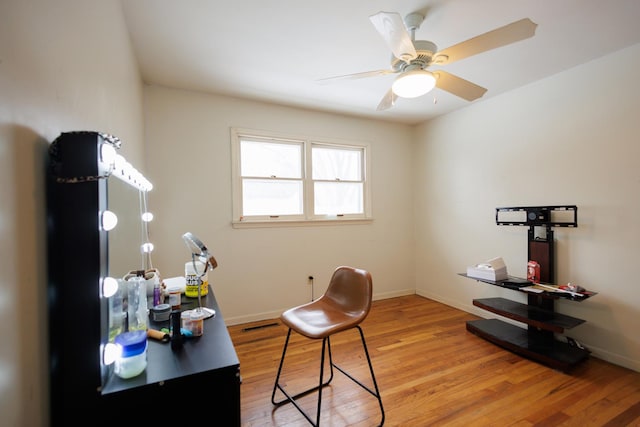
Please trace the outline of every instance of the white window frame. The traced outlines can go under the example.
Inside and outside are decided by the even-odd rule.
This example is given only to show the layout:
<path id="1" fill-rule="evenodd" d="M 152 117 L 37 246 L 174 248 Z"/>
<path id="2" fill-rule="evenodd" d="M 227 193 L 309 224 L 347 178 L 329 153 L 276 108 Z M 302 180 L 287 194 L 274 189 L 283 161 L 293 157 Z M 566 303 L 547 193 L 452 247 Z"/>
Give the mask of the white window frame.
<path id="1" fill-rule="evenodd" d="M 266 131 L 231 127 L 232 186 L 232 227 L 239 228 L 287 226 L 329 225 L 339 223 L 368 223 L 372 221 L 371 196 L 371 177 L 370 144 L 365 142 L 357 142 L 333 140 L 288 135 Z M 243 137 L 249 137 L 267 142 L 290 143 L 302 144 L 303 211 L 303 215 L 259 216 L 242 216 L 243 184 L 241 173 L 241 141 Z M 346 149 L 362 150 L 363 202 L 363 213 L 354 214 L 314 215 L 314 182 L 312 178 L 312 147 L 317 145 Z"/>

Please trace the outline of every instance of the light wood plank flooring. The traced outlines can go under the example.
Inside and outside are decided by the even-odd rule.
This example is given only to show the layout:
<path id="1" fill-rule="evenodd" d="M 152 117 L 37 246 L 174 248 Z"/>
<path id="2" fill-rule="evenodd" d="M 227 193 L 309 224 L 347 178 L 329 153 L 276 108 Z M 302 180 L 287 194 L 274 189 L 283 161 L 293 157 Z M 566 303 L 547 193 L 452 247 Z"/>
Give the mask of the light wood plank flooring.
<path id="1" fill-rule="evenodd" d="M 369 317 L 362 324 L 386 413 L 385 426 L 640 426 L 640 374 L 592 357 L 568 373 L 559 372 L 500 348 L 466 331 L 465 322 L 479 317 L 416 295 L 374 301 Z M 270 399 L 287 329 L 276 319 L 230 326 L 229 330 L 239 358 L 242 378 L 241 393 L 242 426 L 305 426 L 310 425 L 290 403 L 274 409 Z M 336 371 L 332 384 L 324 390 L 321 426 L 374 426 L 381 420 L 376 399 Z M 293 335 L 283 373 L 283 380 L 295 393 L 318 383 L 320 342 Z M 366 384 L 371 385 L 356 329 L 337 334 L 332 340 L 334 361 Z M 315 420 L 315 395 L 311 394 L 301 399 L 301 403 Z"/>

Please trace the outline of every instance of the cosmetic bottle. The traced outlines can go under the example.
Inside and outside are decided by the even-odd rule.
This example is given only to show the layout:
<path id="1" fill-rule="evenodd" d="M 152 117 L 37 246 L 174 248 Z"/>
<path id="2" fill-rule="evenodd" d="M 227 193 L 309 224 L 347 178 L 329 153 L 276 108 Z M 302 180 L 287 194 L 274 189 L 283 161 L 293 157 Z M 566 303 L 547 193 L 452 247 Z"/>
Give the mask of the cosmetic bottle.
<path id="1" fill-rule="evenodd" d="M 161 295 L 160 282 L 158 277 L 156 276 L 155 278 L 153 292 L 153 305 L 154 307 L 160 304 L 161 304 Z"/>
<path id="2" fill-rule="evenodd" d="M 148 323 L 147 298 L 146 293 L 146 281 L 141 277 L 133 277 L 127 281 L 128 293 L 127 309 L 128 323 L 128 331 L 132 331 L 141 330 L 146 331 Z"/>
<path id="3" fill-rule="evenodd" d="M 183 345 L 183 337 L 181 331 L 181 314 L 180 310 L 173 310 L 171 313 L 171 346 L 172 350 L 176 351 L 181 349 Z"/>

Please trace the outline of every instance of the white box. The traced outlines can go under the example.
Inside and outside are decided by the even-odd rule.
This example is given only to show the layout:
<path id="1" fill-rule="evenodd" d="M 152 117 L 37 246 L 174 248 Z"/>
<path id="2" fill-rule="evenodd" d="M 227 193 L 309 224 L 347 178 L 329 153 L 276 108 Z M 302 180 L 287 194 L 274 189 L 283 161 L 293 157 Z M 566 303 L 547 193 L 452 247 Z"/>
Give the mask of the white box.
<path id="1" fill-rule="evenodd" d="M 508 277 L 507 268 L 501 257 L 497 257 L 488 261 L 467 268 L 467 275 L 468 277 L 492 281 L 506 280 Z"/>

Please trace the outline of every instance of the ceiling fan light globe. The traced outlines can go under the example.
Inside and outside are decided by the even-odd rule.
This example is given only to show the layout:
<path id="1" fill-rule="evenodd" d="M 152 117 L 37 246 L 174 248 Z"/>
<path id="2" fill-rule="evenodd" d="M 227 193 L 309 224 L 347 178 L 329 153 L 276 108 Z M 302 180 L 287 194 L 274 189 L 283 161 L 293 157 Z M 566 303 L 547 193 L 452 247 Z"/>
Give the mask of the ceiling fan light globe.
<path id="1" fill-rule="evenodd" d="M 436 81 L 435 77 L 431 72 L 424 70 L 413 70 L 404 73 L 397 77 L 392 86 L 392 90 L 397 96 L 405 98 L 413 98 L 421 96 L 431 91 L 435 86 Z"/>

